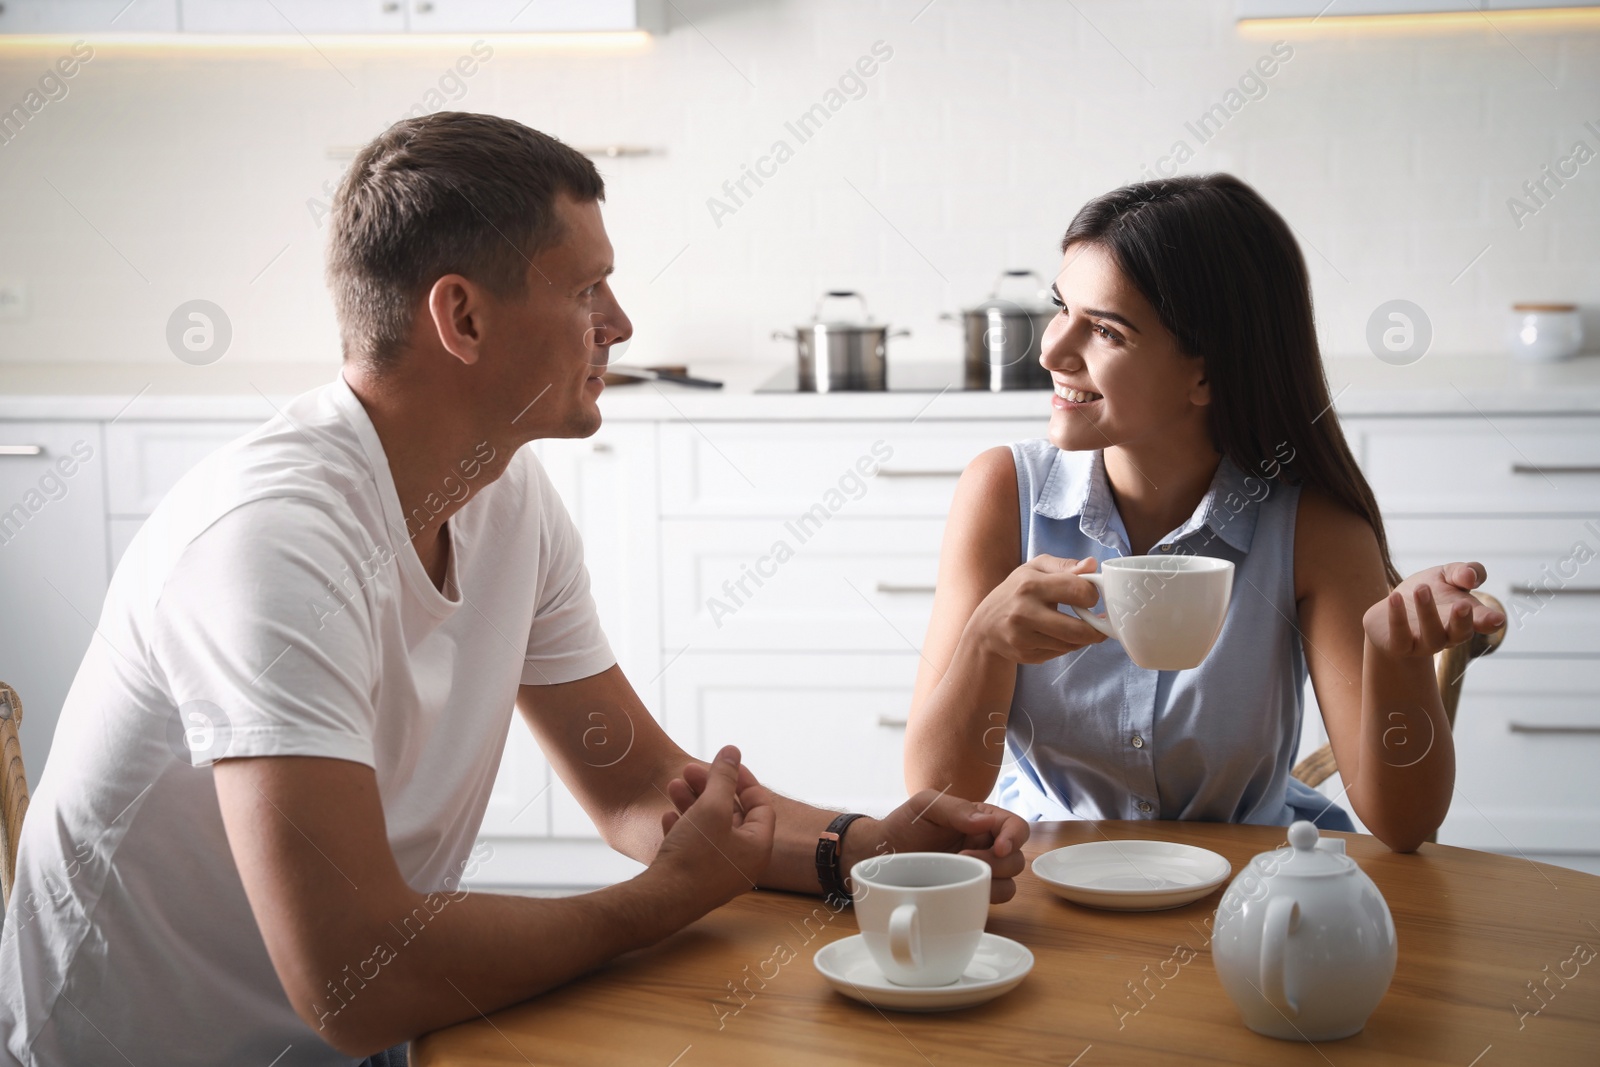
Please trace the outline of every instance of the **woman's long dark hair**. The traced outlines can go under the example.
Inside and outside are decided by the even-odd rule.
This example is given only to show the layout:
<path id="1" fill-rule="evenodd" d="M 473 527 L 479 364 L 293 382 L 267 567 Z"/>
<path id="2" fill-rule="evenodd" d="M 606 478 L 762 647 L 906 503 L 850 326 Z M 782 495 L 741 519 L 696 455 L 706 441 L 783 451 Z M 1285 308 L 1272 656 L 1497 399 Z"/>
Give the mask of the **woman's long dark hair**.
<path id="1" fill-rule="evenodd" d="M 1229 174 L 1165 178 L 1126 186 L 1091 200 L 1077 214 L 1062 240 L 1062 251 L 1079 242 L 1107 248 L 1123 272 L 1155 308 L 1184 353 L 1204 359 L 1211 392 L 1208 423 L 1215 448 L 1247 473 L 1317 488 L 1371 523 L 1390 586 L 1400 584 L 1374 494 L 1356 463 L 1333 412 L 1315 329 L 1308 275 L 1299 247 L 1285 221 L 1255 190 Z"/>

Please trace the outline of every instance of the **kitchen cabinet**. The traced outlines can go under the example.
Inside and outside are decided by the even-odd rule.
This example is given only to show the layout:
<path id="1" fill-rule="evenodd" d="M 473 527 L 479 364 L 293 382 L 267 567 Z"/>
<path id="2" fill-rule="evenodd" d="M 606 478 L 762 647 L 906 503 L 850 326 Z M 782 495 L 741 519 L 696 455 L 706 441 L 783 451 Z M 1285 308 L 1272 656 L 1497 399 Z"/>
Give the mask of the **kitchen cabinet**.
<path id="1" fill-rule="evenodd" d="M 217 34 L 464 33 L 595 32 L 626 31 L 666 32 L 665 0 L 445 0 L 131 0 L 8 0 L 0 6 L 0 34 L 182 32 Z"/>
<path id="2" fill-rule="evenodd" d="M 24 766 L 30 786 L 36 786 L 42 774 L 63 701 L 92 639 L 108 585 L 104 502 L 106 458 L 101 425 L 96 422 L 0 422 L 0 677 L 19 691 L 25 714 L 20 732 Z"/>
<path id="3" fill-rule="evenodd" d="M 0 6 L 0 34 L 163 32 L 173 32 L 179 29 L 178 0 L 94 0 L 5 0 Z"/>
<path id="4" fill-rule="evenodd" d="M 664 0 L 543 0 L 533 3 L 522 0 L 411 0 L 410 27 L 412 32 L 581 32 L 642 30 L 653 32 L 665 32 Z"/>
<path id="5" fill-rule="evenodd" d="M 656 505 L 655 424 L 622 423 L 605 425 L 594 437 L 581 440 L 544 440 L 533 446 L 582 536 L 592 590 L 605 632 L 622 670 L 650 712 L 660 718 L 659 615 L 653 604 L 659 579 L 655 539 L 636 535 L 653 527 Z M 518 840 L 546 837 L 591 843 L 598 851 L 605 848 L 593 823 L 544 758 L 519 715 L 512 723 L 513 742 L 508 747 L 490 799 L 491 810 L 499 812 L 530 802 L 542 805 L 541 822 L 485 824 L 481 837 L 501 847 Z M 557 867 L 528 873 L 529 880 L 561 876 Z M 536 801 L 523 799 L 532 783 L 540 782 L 543 795 Z M 485 872 L 489 879 L 498 881 L 505 859 Z"/>
<path id="6" fill-rule="evenodd" d="M 1502 601 L 1509 615 L 1506 640 L 1494 654 L 1469 666 L 1455 724 L 1456 795 L 1437 837 L 1441 843 L 1486 850 L 1600 859 L 1600 790 L 1590 769 L 1600 757 L 1600 417 L 1490 418 L 1476 415 L 1464 418 L 1349 422 L 1354 447 L 1383 510 L 1392 556 L 1402 576 L 1444 561 L 1473 560 L 1483 563 L 1489 576 L 1482 589 Z M 1308 708 L 1308 740 L 1321 744 L 1320 722 Z M 1337 775 L 1321 787 L 1332 796 L 1343 790 Z"/>
<path id="7" fill-rule="evenodd" d="M 408 28 L 408 16 L 415 0 L 269 0 L 181 0 L 181 27 L 186 32 L 215 33 L 262 33 L 295 34 L 359 32 L 364 33 L 405 32 Z"/>
<path id="8" fill-rule="evenodd" d="M 902 647 L 899 652 L 881 653 L 826 651 L 749 654 L 685 652 L 666 672 L 667 731 L 688 751 L 708 757 L 729 743 L 739 746 L 744 761 L 768 788 L 815 804 L 881 816 L 905 801 L 902 755 L 906 710 L 919 659 L 916 650 Z"/>
<path id="9" fill-rule="evenodd" d="M 900 746 L 931 602 L 945 517 L 960 470 L 982 449 L 1044 432 L 1036 401 L 1018 394 L 946 397 L 932 408 L 918 395 L 771 396 L 730 382 L 725 391 L 607 390 L 603 428 L 588 440 L 542 440 L 533 446 L 582 535 L 596 605 L 619 662 L 649 711 L 686 750 L 703 757 L 733 742 L 769 787 L 828 806 L 881 813 L 904 799 Z M 1493 367 L 1477 388 L 1472 365 L 1455 363 L 1435 393 L 1353 389 L 1341 397 L 1340 420 L 1383 508 L 1396 562 L 1403 572 L 1457 558 L 1481 559 L 1513 619 L 1504 648 L 1470 667 L 1457 720 L 1458 794 L 1439 836 L 1444 843 L 1600 866 L 1600 781 L 1586 771 L 1600 756 L 1600 418 L 1600 367 L 1573 386 L 1505 389 Z M 107 398 L 104 408 L 11 404 L 0 394 L 0 443 L 39 444 L 55 455 L 81 438 L 96 450 L 61 499 L 40 510 L 0 551 L 6 601 L 24 607 L 1 614 L 0 676 L 18 686 L 28 707 L 27 758 L 36 781 L 55 715 L 91 632 L 110 568 L 149 510 L 189 465 L 254 424 L 230 397 L 157 400 L 159 415 L 114 419 L 127 398 Z M 480 833 L 492 850 L 478 884 L 584 886 L 624 879 L 641 866 L 607 848 L 517 717 L 509 717 L 509 738 Z M 38 456 L 0 456 L 0 504 L 20 499 L 45 471 Z M 1302 751 L 1321 744 L 1320 714 L 1309 704 Z"/>

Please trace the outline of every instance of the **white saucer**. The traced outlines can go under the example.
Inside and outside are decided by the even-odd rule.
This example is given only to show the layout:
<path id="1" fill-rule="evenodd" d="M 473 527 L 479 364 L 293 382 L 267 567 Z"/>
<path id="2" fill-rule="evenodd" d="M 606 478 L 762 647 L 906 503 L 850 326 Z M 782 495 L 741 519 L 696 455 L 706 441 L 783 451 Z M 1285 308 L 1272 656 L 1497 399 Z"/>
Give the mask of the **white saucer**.
<path id="1" fill-rule="evenodd" d="M 1053 850 L 1038 857 L 1032 864 L 1033 873 L 1055 894 L 1074 903 L 1112 910 L 1151 911 L 1177 907 L 1204 897 L 1229 879 L 1233 869 L 1226 859 L 1213 851 L 1180 843 L 1145 840 L 1115 840 L 1084 843 Z"/>
<path id="2" fill-rule="evenodd" d="M 823 946 L 814 956 L 815 967 L 840 993 L 876 1007 L 909 1012 L 933 1012 L 966 1008 L 989 1001 L 1015 988 L 1034 967 L 1034 955 L 1022 943 L 984 932 L 975 956 L 957 982 L 937 987 L 910 987 L 893 984 L 885 977 L 871 955 L 861 935 L 853 935 Z"/>

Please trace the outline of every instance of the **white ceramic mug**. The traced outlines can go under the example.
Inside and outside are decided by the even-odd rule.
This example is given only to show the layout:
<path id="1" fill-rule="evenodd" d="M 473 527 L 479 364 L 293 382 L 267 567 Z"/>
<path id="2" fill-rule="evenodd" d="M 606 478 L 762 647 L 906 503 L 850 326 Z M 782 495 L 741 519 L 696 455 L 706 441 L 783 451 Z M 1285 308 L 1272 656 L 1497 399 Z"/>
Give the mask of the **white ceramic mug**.
<path id="1" fill-rule="evenodd" d="M 1120 642 L 1135 665 L 1152 670 L 1180 670 L 1198 667 L 1212 648 L 1225 621 L 1230 600 L 1234 563 L 1211 557 L 1175 554 L 1122 557 L 1105 560 L 1099 572 L 1081 575 L 1101 592 L 1107 611 L 1105 618 L 1066 605 L 1069 611 L 1099 631 Z"/>
<path id="2" fill-rule="evenodd" d="M 924 988 L 957 982 L 977 951 L 987 918 L 990 896 L 991 868 L 977 857 L 930 852 L 894 854 L 862 860 L 852 867 L 851 876 L 857 921 L 866 946 L 886 978 L 897 985 Z"/>

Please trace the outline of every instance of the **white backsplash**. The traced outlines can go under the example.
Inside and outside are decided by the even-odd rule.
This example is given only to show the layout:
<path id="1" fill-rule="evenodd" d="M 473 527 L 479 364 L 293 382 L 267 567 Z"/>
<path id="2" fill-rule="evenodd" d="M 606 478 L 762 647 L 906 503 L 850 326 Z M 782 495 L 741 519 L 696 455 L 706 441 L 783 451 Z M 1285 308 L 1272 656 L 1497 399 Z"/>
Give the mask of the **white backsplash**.
<path id="1" fill-rule="evenodd" d="M 878 318 L 913 329 L 890 358 L 956 357 L 960 331 L 936 316 L 982 298 L 1003 267 L 1053 271 L 1059 235 L 1086 198 L 1156 172 L 1229 170 L 1255 185 L 1297 229 L 1310 267 L 1324 346 L 1332 354 L 1364 352 L 1367 316 L 1387 299 L 1408 298 L 1429 313 L 1438 355 L 1498 349 L 1505 309 L 1514 300 L 1600 301 L 1600 160 L 1576 161 L 1577 142 L 1600 154 L 1600 23 L 1367 32 L 1331 29 L 1239 32 L 1230 0 L 879 0 L 674 0 L 671 31 L 641 48 L 576 51 L 490 34 L 382 47 L 299 42 L 243 49 L 139 48 L 109 36 L 82 35 L 95 54 L 0 152 L 0 286 L 23 285 L 25 316 L 0 300 L 0 361 L 169 361 L 167 317 L 192 298 L 218 303 L 233 323 L 229 362 L 337 360 L 336 328 L 322 279 L 324 189 L 344 168 L 328 150 L 358 145 L 409 110 L 451 107 L 512 116 L 579 146 L 644 145 L 661 153 L 599 161 L 610 187 L 606 215 L 618 256 L 615 286 L 638 331 L 628 361 L 789 360 L 793 349 L 769 334 L 806 318 L 823 288 L 860 288 Z M 71 42 L 0 47 L 0 105 L 18 103 Z M 450 72 L 479 36 L 481 44 L 469 77 Z M 1550 195 L 1531 201 L 1522 184 L 1544 179 Z M 1544 166 L 1577 172 L 1556 187 Z M 1537 210 L 1514 218 L 1511 197 Z"/>

